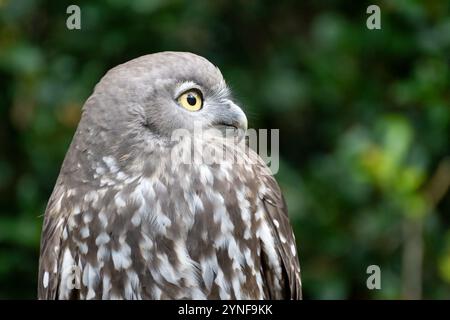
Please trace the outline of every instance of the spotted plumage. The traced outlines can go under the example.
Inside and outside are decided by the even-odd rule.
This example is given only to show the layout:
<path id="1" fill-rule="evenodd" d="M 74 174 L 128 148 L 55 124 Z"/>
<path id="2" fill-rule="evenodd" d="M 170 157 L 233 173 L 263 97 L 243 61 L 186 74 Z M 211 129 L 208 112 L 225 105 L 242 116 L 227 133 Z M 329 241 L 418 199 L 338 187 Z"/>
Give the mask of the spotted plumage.
<path id="1" fill-rule="evenodd" d="M 38 296 L 42 299 L 301 299 L 300 273 L 295 240 L 280 189 L 263 161 L 242 143 L 236 144 L 220 136 L 193 136 L 196 143 L 189 139 L 171 140 L 174 129 L 185 129 L 188 134 L 194 132 L 195 125 L 205 128 L 231 128 L 239 140 L 247 127 L 245 115 L 234 102 L 219 70 L 205 59 L 189 53 L 166 52 L 141 57 L 110 70 L 101 81 L 85 104 L 81 120 L 65 159 L 45 214 L 41 243 Z M 184 150 L 203 152 L 205 147 L 223 151 L 232 157 L 225 160 L 215 153 L 210 156 L 215 162 L 188 162 L 177 152 Z M 203 108 L 193 111 L 192 96 L 188 97 L 189 109 L 182 109 L 179 96 L 196 89 L 194 97 L 203 97 Z"/>

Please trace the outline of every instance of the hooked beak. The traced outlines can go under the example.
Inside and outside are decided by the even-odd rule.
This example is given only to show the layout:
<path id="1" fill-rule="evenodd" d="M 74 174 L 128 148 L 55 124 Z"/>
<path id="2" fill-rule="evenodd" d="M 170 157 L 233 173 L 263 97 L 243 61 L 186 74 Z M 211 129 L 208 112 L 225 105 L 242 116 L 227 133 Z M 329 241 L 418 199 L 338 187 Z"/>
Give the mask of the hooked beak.
<path id="1" fill-rule="evenodd" d="M 227 99 L 225 102 L 227 108 L 220 120 L 213 124 L 213 127 L 221 131 L 222 135 L 229 137 L 236 137 L 240 140 L 244 137 L 247 130 L 248 123 L 247 118 L 243 110 L 230 100 Z"/>

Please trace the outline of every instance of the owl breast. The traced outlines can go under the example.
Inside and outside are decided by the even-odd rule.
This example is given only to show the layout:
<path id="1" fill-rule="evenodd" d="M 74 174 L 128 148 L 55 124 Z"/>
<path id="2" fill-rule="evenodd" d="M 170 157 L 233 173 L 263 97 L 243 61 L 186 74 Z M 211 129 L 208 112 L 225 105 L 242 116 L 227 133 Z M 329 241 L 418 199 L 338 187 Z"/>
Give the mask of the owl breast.
<path id="1" fill-rule="evenodd" d="M 114 299 L 263 299 L 268 297 L 264 287 L 261 259 L 263 245 L 266 252 L 275 252 L 275 243 L 266 220 L 261 199 L 258 195 L 264 187 L 256 177 L 255 167 L 247 162 L 222 161 L 218 163 L 183 163 L 170 157 L 161 156 L 156 166 L 143 161 L 143 169 L 136 175 L 121 174 L 115 159 L 105 158 L 99 174 L 99 188 L 84 195 L 83 206 L 75 206 L 63 231 L 63 242 L 60 249 L 62 274 L 59 284 L 59 297 L 63 298 Z M 271 261 L 275 270 L 280 259 L 274 253 Z M 149 172 L 144 168 L 151 165 L 153 170 Z M 69 196 L 63 203 L 71 204 Z"/>

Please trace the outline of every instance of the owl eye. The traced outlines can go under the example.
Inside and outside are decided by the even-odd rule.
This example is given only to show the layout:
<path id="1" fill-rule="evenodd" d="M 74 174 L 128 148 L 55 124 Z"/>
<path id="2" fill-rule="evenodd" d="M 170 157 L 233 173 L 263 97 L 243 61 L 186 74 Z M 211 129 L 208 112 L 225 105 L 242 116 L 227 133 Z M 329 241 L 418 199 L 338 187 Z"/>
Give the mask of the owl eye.
<path id="1" fill-rule="evenodd" d="M 203 105 L 203 99 L 201 93 L 197 90 L 190 90 L 185 92 L 178 97 L 178 102 L 181 106 L 189 111 L 197 111 L 201 109 Z"/>

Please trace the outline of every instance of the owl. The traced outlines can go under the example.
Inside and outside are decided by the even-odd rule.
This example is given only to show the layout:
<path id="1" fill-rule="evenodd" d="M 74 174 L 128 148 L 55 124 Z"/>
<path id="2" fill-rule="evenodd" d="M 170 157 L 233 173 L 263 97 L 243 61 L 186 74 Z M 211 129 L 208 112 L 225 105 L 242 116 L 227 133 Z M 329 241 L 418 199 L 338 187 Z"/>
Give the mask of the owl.
<path id="1" fill-rule="evenodd" d="M 140 57 L 110 69 L 97 85 L 83 106 L 81 119 L 63 163 L 45 213 L 42 232 L 39 264 L 38 299 L 301 299 L 300 269 L 295 240 L 282 193 L 270 170 L 258 155 L 246 146 L 247 118 L 232 96 L 218 68 L 197 54 L 180 52 L 161 52 Z M 200 162 L 192 156 L 200 155 Z"/>

